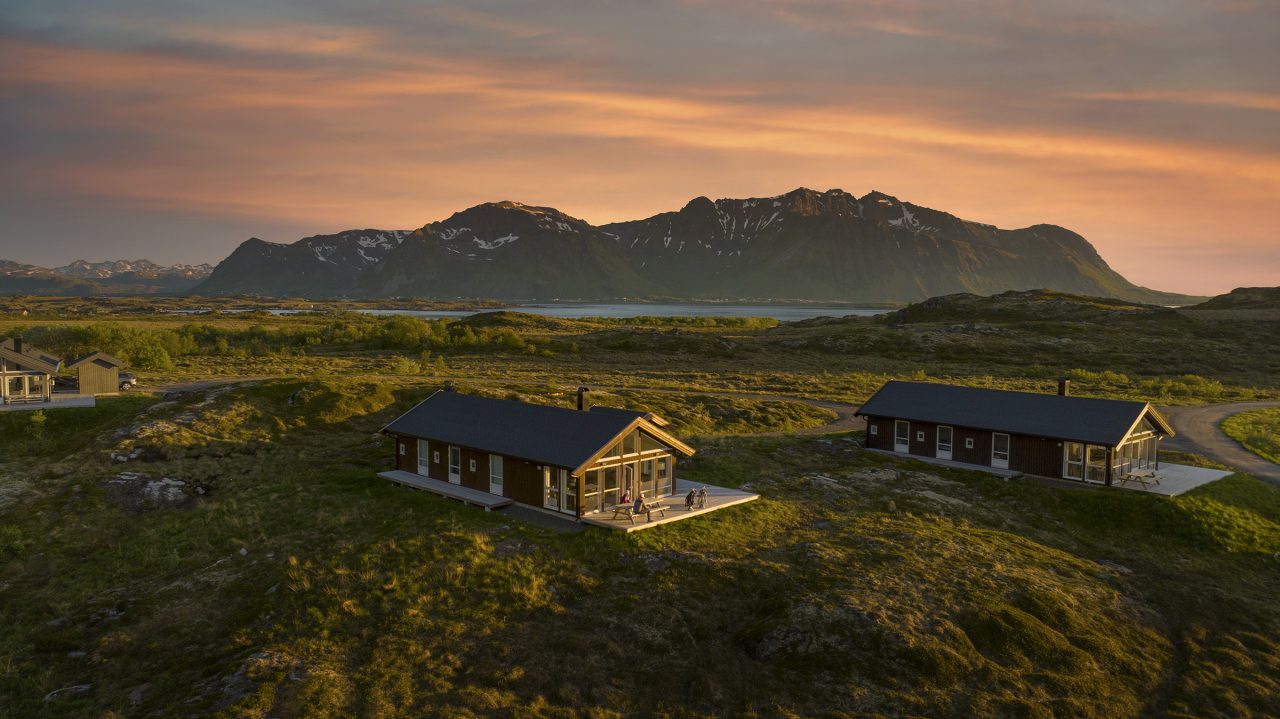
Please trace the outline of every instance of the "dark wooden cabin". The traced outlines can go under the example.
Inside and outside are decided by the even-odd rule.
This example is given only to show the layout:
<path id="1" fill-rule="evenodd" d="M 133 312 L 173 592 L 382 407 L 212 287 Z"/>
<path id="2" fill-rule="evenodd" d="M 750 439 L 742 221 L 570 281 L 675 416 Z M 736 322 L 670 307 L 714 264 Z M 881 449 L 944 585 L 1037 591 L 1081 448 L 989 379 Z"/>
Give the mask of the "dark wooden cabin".
<path id="1" fill-rule="evenodd" d="M 396 438 L 396 469 L 512 499 L 517 502 L 577 517 L 614 507 L 625 493 L 653 499 L 676 493 L 676 458 L 693 456 L 694 450 L 664 430 L 666 422 L 654 414 L 606 407 L 585 407 L 581 391 L 578 410 L 479 397 L 446 390 L 437 392 L 381 430 Z"/>
<path id="2" fill-rule="evenodd" d="M 0 404 L 27 402 L 52 401 L 53 377 L 58 374 L 62 364 L 61 360 L 43 351 L 24 343 L 22 337 L 13 337 L 0 342 Z"/>
<path id="3" fill-rule="evenodd" d="M 939 384 L 893 381 L 887 383 L 857 412 L 867 420 L 867 448 L 1013 471 L 1031 475 L 1107 484 L 1132 471 L 1158 467 L 1159 441 L 1176 433 L 1169 424 L 1148 402 L 1075 397 L 1069 395 L 1069 381 L 1060 379 L 1058 394 L 1006 391 Z"/>
<path id="4" fill-rule="evenodd" d="M 95 395 L 120 392 L 121 385 L 119 371 L 125 365 L 122 361 L 102 352 L 94 352 L 66 363 L 66 369 L 78 371 L 79 393 Z"/>

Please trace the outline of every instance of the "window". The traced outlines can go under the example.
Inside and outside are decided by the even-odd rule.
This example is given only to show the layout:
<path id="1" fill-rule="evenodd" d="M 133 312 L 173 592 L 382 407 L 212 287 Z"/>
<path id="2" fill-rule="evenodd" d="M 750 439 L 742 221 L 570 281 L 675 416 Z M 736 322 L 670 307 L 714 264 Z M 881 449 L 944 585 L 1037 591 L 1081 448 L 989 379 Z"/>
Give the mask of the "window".
<path id="1" fill-rule="evenodd" d="M 665 457 L 657 460 L 657 482 L 658 486 L 657 490 L 660 497 L 671 494 L 672 488 L 672 479 L 670 471 L 670 459 Z"/>
<path id="2" fill-rule="evenodd" d="M 651 497 L 655 496 L 654 469 L 654 460 L 648 460 L 640 463 L 641 467 L 640 490 L 643 495 L 647 497 Z"/>
<path id="3" fill-rule="evenodd" d="M 406 455 L 406 445 L 402 440 L 399 444 L 399 455 L 404 456 Z"/>
<path id="4" fill-rule="evenodd" d="M 603 496 L 604 507 L 609 507 L 618 504 L 619 500 L 619 471 L 616 466 L 602 470 L 604 487 Z"/>
<path id="5" fill-rule="evenodd" d="M 456 476 L 460 474 L 461 460 L 459 447 L 448 447 L 448 471 L 451 476 Z"/>
<path id="6" fill-rule="evenodd" d="M 965 449 L 972 449 L 975 447 L 974 438 L 965 438 Z"/>
<path id="7" fill-rule="evenodd" d="M 937 450 L 943 452 L 951 452 L 953 435 L 952 427 L 946 426 L 939 426 L 937 429 Z"/>
<path id="8" fill-rule="evenodd" d="M 870 424 L 868 429 L 871 436 L 878 436 L 878 426 L 874 424 Z"/>
<path id="9" fill-rule="evenodd" d="M 916 442 L 925 442 L 925 432 L 922 430 L 918 430 L 916 436 Z"/>
<path id="10" fill-rule="evenodd" d="M 642 452 L 666 450 L 665 446 L 645 433 L 640 433 L 640 448 Z"/>
<path id="11" fill-rule="evenodd" d="M 600 479 L 598 470 L 592 470 L 585 473 L 583 480 L 583 512 L 591 512 L 600 509 Z"/>
<path id="12" fill-rule="evenodd" d="M 564 484 L 564 490 L 562 494 L 562 511 L 569 513 L 576 513 L 578 502 L 578 482 L 579 480 L 577 476 L 568 474 L 568 470 L 562 469 L 557 471 L 559 471 L 561 479 Z"/>
<path id="13" fill-rule="evenodd" d="M 602 458 L 611 458 L 620 456 L 621 452 L 621 441 L 609 447 L 602 456 Z"/>
<path id="14" fill-rule="evenodd" d="M 473 458 L 469 460 L 469 472 L 475 472 L 477 467 L 476 460 Z"/>
<path id="15" fill-rule="evenodd" d="M 502 455 L 489 455 L 490 475 L 490 492 L 499 495 L 503 494 L 504 474 L 504 465 Z"/>
<path id="16" fill-rule="evenodd" d="M 623 454 L 633 454 L 638 452 L 637 432 L 631 432 L 623 439 Z"/>
<path id="17" fill-rule="evenodd" d="M 440 464 L 440 455 L 439 451 L 434 451 L 432 456 L 433 456 L 432 462 L 436 464 Z M 423 444 L 425 445 L 425 441 Z"/>

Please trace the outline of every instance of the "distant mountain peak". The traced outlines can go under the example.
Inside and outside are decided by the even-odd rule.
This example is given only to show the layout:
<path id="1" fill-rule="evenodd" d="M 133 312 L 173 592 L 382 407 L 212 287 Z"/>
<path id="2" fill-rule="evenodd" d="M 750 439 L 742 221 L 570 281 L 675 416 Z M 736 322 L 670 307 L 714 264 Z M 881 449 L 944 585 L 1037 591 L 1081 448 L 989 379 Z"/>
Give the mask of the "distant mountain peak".
<path id="1" fill-rule="evenodd" d="M 860 202 L 867 203 L 890 204 L 900 204 L 898 198 L 876 190 L 872 190 L 862 197 L 858 198 Z"/>

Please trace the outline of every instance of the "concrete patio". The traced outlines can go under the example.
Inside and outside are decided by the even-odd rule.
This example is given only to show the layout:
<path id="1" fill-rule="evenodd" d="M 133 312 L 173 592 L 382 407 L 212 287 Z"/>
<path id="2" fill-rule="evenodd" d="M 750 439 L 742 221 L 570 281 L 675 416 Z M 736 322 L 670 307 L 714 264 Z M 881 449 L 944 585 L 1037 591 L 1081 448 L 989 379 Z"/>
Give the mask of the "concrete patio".
<path id="1" fill-rule="evenodd" d="M 1165 496 L 1177 496 L 1196 488 L 1233 474 L 1229 471 L 1166 463 L 1161 463 L 1155 475 L 1159 483 L 1149 480 L 1146 486 L 1136 480 L 1114 479 L 1113 487 Z M 1028 475 L 1012 470 L 995 468 L 869 448 L 867 451 L 903 460 L 916 461 L 936 466 L 982 472 L 1008 479 L 1021 478 L 1038 482 L 1047 486 L 1082 489 L 1106 488 L 1103 484 L 1076 480 L 1043 477 Z"/>
<path id="2" fill-rule="evenodd" d="M 669 523 L 680 521 L 758 499 L 759 495 L 736 489 L 682 481 L 677 484 L 678 493 L 674 496 L 662 498 L 662 503 L 665 507 L 665 517 L 655 512 L 651 521 L 646 521 L 645 517 L 636 517 L 634 522 L 627 518 L 614 519 L 612 509 L 589 514 L 582 517 L 581 521 L 587 524 L 625 532 L 634 532 Z M 686 510 L 684 506 L 684 496 L 691 488 L 696 490 L 705 487 L 707 494 L 705 507 L 698 509 Z"/>
<path id="3" fill-rule="evenodd" d="M 35 401 L 0 404 L 0 412 L 11 411 L 32 411 L 44 409 L 55 409 L 81 407 L 96 407 L 96 398 L 92 395 L 54 393 L 50 401 Z"/>
<path id="4" fill-rule="evenodd" d="M 1167 496 L 1177 496 L 1196 488 L 1233 474 L 1231 471 L 1220 470 L 1166 463 L 1161 463 L 1159 469 L 1155 471 L 1159 484 L 1153 482 L 1144 487 L 1139 482 L 1116 480 L 1112 487 Z"/>

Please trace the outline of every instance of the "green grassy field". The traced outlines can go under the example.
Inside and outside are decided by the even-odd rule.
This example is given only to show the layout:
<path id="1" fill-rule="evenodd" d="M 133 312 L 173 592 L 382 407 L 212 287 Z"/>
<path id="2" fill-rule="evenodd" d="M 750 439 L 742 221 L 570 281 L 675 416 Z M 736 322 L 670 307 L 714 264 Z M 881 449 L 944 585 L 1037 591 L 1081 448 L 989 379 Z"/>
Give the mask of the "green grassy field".
<path id="1" fill-rule="evenodd" d="M 373 317 L 322 305 L 307 313 L 279 317 L 264 312 L 197 316 L 109 311 L 124 300 L 100 300 L 93 306 L 26 303 L 34 312 L 28 316 L 0 315 L 0 335 L 22 332 L 32 344 L 69 356 L 90 349 L 104 349 L 130 362 L 146 382 L 170 382 L 211 377 L 386 374 L 483 379 L 506 383 L 586 383 L 609 387 L 744 391 L 861 402 L 889 378 L 932 379 L 983 386 L 1044 391 L 1061 375 L 1072 377 L 1076 394 L 1139 398 L 1169 404 L 1280 398 L 1280 318 L 1264 310 L 1202 311 L 1106 305 L 1094 300 L 1024 292 L 1014 300 L 989 300 L 977 307 L 955 303 L 910 308 L 884 318 L 826 318 L 786 324 L 748 318 L 721 320 L 638 318 L 631 320 L 560 320 L 499 311 L 449 322 Z"/>
<path id="2" fill-rule="evenodd" d="M 0 336 L 19 328 L 33 344 L 62 352 L 87 341 L 158 366 L 140 371 L 145 383 L 248 375 L 266 379 L 179 394 L 102 399 L 97 408 L 0 415 L 0 719 L 163 717 L 862 717 L 867 716 L 1280 717 L 1280 490 L 1239 474 L 1172 499 L 1119 490 L 1065 490 L 910 462 L 858 450 L 856 435 L 806 435 L 834 416 L 785 395 L 859 401 L 888 377 L 944 378 L 988 386 L 1048 389 L 1058 372 L 1070 372 L 1078 392 L 1191 402 L 1278 396 L 1261 348 L 1274 321 L 1236 314 L 1235 322 L 1121 317 L 1043 318 L 956 320 L 938 315 L 777 325 L 766 321 L 561 321 L 502 313 L 446 323 L 401 322 L 347 314 L 174 317 L 79 300 L 0 320 Z M 762 500 L 627 536 L 594 528 L 566 535 L 377 480 L 393 449 L 376 430 L 449 380 L 462 391 L 570 406 L 577 383 L 591 384 L 594 403 L 657 411 L 699 451 L 679 468 L 678 481 L 750 487 Z M 1148 340 L 1180 355 L 1152 364 L 1134 346 Z M 1217 333 L 1201 353 L 1175 347 Z"/>
<path id="3" fill-rule="evenodd" d="M 0 504 L 0 717 L 268 716 L 472 717 L 996 715 L 1003 716 L 1240 716 L 1280 714 L 1280 566 L 1280 491 L 1239 475 L 1172 500 L 1119 491 L 1062 491 L 862 453 L 842 437 L 703 436 L 681 479 L 755 488 L 764 500 L 630 536 L 592 529 L 566 536 L 383 483 L 372 475 L 389 464 L 390 446 L 375 430 L 433 388 L 422 383 L 287 379 L 159 401 L 129 397 L 66 413 L 91 432 L 76 445 L 44 445 L 29 484 Z M 147 484 L 167 477 L 186 482 L 177 495 L 148 494 Z M 742 417 L 724 417 L 711 431 L 733 430 Z"/>
<path id="4" fill-rule="evenodd" d="M 1221 424 L 1223 432 L 1241 443 L 1245 448 L 1274 463 L 1280 464 L 1280 409 L 1264 409 L 1237 414 L 1228 418 Z"/>

